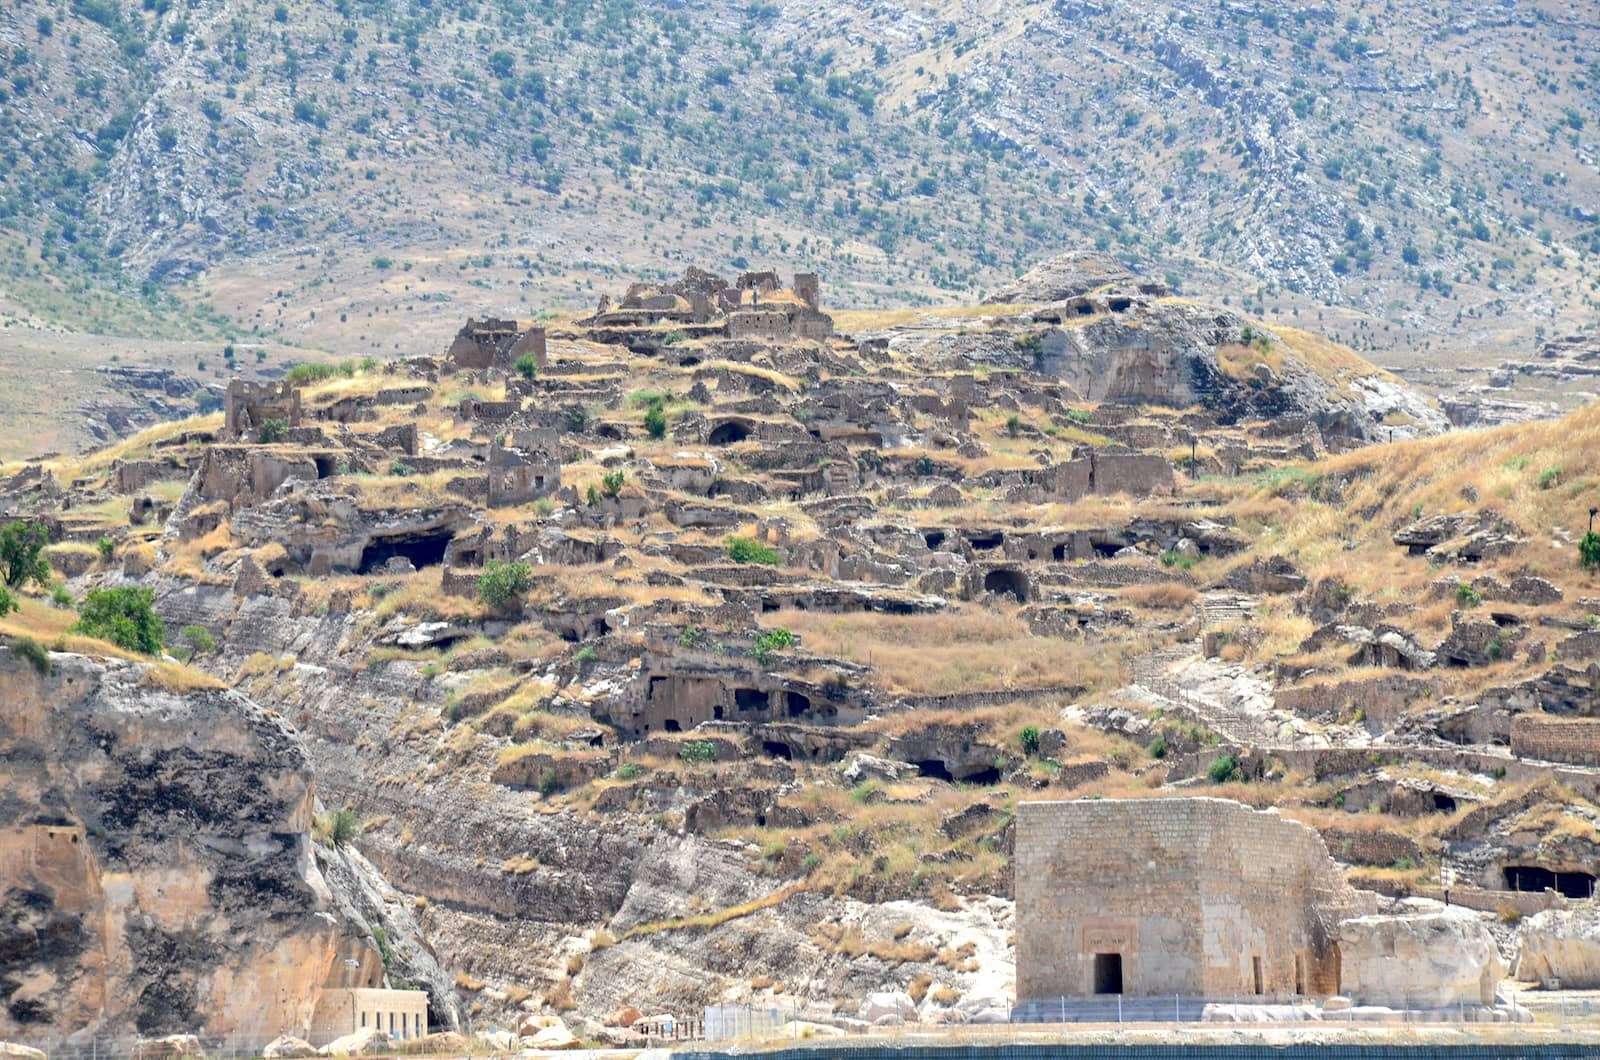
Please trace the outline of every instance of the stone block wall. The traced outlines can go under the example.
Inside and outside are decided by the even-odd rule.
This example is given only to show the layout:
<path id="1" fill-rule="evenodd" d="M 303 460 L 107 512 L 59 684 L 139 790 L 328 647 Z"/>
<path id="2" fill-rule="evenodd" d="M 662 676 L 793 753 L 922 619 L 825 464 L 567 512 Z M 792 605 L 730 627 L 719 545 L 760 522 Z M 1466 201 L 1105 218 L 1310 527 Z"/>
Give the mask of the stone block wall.
<path id="1" fill-rule="evenodd" d="M 1600 765 L 1600 719 L 1584 718 L 1561 718 L 1540 714 L 1521 714 L 1512 719 L 1510 730 L 1511 751 L 1519 757 L 1581 765 Z"/>
<path id="2" fill-rule="evenodd" d="M 1333 926 L 1343 916 L 1370 911 L 1371 900 L 1355 893 L 1338 874 L 1320 837 L 1300 824 L 1226 800 L 1202 798 L 1025 802 L 1018 807 L 1016 857 L 1018 1002 L 1113 992 L 1095 981 L 1112 955 L 1120 963 L 1121 991 L 1134 996 L 1182 995 L 1203 997 L 1325 995 L 1339 992 L 1339 973 Z"/>
<path id="3" fill-rule="evenodd" d="M 409 1040 L 424 1037 L 427 1033 L 427 992 L 418 990 L 366 989 L 358 988 L 329 988 L 322 991 L 313 1017 L 309 1039 L 313 1044 L 322 1045 L 370 1026 L 382 1030 L 393 1040 Z"/>

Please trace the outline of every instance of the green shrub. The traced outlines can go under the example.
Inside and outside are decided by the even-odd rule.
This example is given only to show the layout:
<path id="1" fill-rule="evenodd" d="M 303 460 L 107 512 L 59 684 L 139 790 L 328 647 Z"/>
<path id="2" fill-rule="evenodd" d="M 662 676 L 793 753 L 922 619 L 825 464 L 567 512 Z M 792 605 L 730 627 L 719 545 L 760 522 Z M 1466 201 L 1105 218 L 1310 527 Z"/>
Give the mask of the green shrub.
<path id="1" fill-rule="evenodd" d="M 411 466 L 399 460 L 393 460 L 388 467 L 388 472 L 391 476 L 400 477 L 406 477 L 412 474 L 414 470 Z"/>
<path id="2" fill-rule="evenodd" d="M 63 583 L 51 586 L 50 595 L 53 605 L 61 609 L 71 609 L 76 606 L 76 602 L 71 593 Z"/>
<path id="3" fill-rule="evenodd" d="M 1212 782 L 1219 784 L 1243 779 L 1243 772 L 1235 756 L 1230 754 L 1216 758 L 1210 764 L 1207 770 L 1207 775 Z"/>
<path id="4" fill-rule="evenodd" d="M 73 632 L 107 641 L 128 650 L 153 655 L 161 653 L 164 639 L 164 624 L 154 612 L 154 592 L 148 588 L 126 586 L 91 590 L 85 596 L 78 621 L 72 628 Z"/>
<path id="5" fill-rule="evenodd" d="M 625 763 L 616 770 L 614 775 L 621 780 L 630 780 L 635 779 L 642 775 L 644 771 L 643 767 L 636 763 Z"/>
<path id="6" fill-rule="evenodd" d="M 13 594 L 5 586 L 0 586 L 0 617 L 3 617 L 15 611 L 20 610 L 20 606 L 17 602 Z"/>
<path id="7" fill-rule="evenodd" d="M 1174 567 L 1185 570 L 1192 568 L 1199 560 L 1195 557 L 1183 555 L 1173 550 L 1168 550 L 1161 553 L 1160 560 L 1163 565 L 1169 567 Z"/>
<path id="8" fill-rule="evenodd" d="M 40 676 L 49 676 L 53 669 L 49 653 L 39 642 L 30 637 L 23 636 L 15 638 L 11 646 L 16 654 L 29 662 Z"/>
<path id="9" fill-rule="evenodd" d="M 1580 564 L 1584 569 L 1589 570 L 1600 567 L 1600 532 L 1591 531 L 1586 532 L 1579 544 Z"/>
<path id="10" fill-rule="evenodd" d="M 618 497 L 621 489 L 626 481 L 624 472 L 619 469 L 603 475 L 601 482 L 602 490 L 607 497 L 614 499 Z"/>
<path id="11" fill-rule="evenodd" d="M 1562 466 L 1555 466 L 1546 469 L 1540 473 L 1537 479 L 1538 488 L 1542 490 L 1548 490 L 1560 484 L 1565 470 Z"/>
<path id="12" fill-rule="evenodd" d="M 515 369 L 524 379 L 531 380 L 537 375 L 538 365 L 536 357 L 531 353 L 525 353 L 517 358 L 514 364 Z"/>
<path id="13" fill-rule="evenodd" d="M 696 647 L 703 641 L 705 634 L 703 630 L 696 626 L 690 625 L 681 632 L 678 643 L 681 648 L 692 649 Z"/>
<path id="14" fill-rule="evenodd" d="M 663 339 L 664 346 L 673 346 L 681 343 L 687 340 L 687 334 L 680 330 L 675 330 L 668 333 Z"/>
<path id="15" fill-rule="evenodd" d="M 42 524 L 13 522 L 0 529 L 0 567 L 4 567 L 4 584 L 10 588 L 19 588 L 31 580 L 42 586 L 48 585 L 51 573 L 49 565 L 42 555 L 42 550 L 48 542 L 48 533 Z"/>
<path id="16" fill-rule="evenodd" d="M 583 645 L 575 652 L 574 657 L 575 661 L 581 664 L 592 662 L 598 658 L 598 649 L 593 645 Z"/>
<path id="17" fill-rule="evenodd" d="M 541 776 L 538 789 L 543 796 L 548 797 L 554 794 L 559 788 L 557 773 L 553 767 L 547 767 Z"/>
<path id="18" fill-rule="evenodd" d="M 100 537 L 95 545 L 102 560 L 109 561 L 112 559 L 115 553 L 115 543 L 110 537 Z"/>
<path id="19" fill-rule="evenodd" d="M 344 809 L 334 813 L 331 824 L 331 836 L 335 845 L 342 846 L 353 840 L 360 833 L 359 822 L 354 810 Z"/>
<path id="20" fill-rule="evenodd" d="M 492 560 L 485 564 L 485 570 L 479 577 L 477 587 L 479 597 L 485 604 L 498 611 L 506 610 L 532 588 L 532 569 L 527 563 L 519 561 L 509 562 Z"/>
<path id="21" fill-rule="evenodd" d="M 191 624 L 182 628 L 179 635 L 184 644 L 190 648 L 195 654 L 213 654 L 217 649 L 217 645 L 213 637 L 205 627 L 197 624 Z"/>
<path id="22" fill-rule="evenodd" d="M 320 363 L 299 363 L 289 367 L 286 373 L 286 378 L 293 386 L 302 386 L 334 378 L 341 374 L 341 368 L 335 365 Z"/>
<path id="23" fill-rule="evenodd" d="M 1024 754 L 1031 757 L 1040 754 L 1041 731 L 1037 725 L 1027 725 L 1020 730 L 1019 738 Z"/>
<path id="24" fill-rule="evenodd" d="M 660 405 L 652 405 L 645 413 L 643 421 L 646 429 L 651 438 L 660 440 L 665 436 L 668 424 L 666 414 Z"/>
<path id="25" fill-rule="evenodd" d="M 776 551 L 752 539 L 735 536 L 731 536 L 725 540 L 725 546 L 728 557 L 734 562 L 767 565 L 779 565 L 780 557 Z"/>
<path id="26" fill-rule="evenodd" d="M 770 666 L 777 652 L 786 650 L 795 644 L 796 639 L 792 633 L 783 627 L 753 633 L 751 655 L 763 666 Z"/>
<path id="27" fill-rule="evenodd" d="M 282 440 L 287 431 L 287 423 L 284 419 L 270 418 L 263 421 L 258 430 L 257 435 L 258 442 L 262 444 L 273 444 Z"/>
<path id="28" fill-rule="evenodd" d="M 716 760 L 717 754 L 717 748 L 713 742 L 705 740 L 684 742 L 680 748 L 679 758 L 686 763 L 693 764 L 712 762 Z"/>
<path id="29" fill-rule="evenodd" d="M 1455 594 L 1456 602 L 1461 606 L 1470 608 L 1478 606 L 1482 601 L 1482 595 L 1469 583 L 1462 582 L 1457 584 Z"/>
<path id="30" fill-rule="evenodd" d="M 1164 758 L 1169 749 L 1168 742 L 1165 736 L 1161 734 L 1157 734 L 1149 743 L 1146 748 L 1151 757 L 1158 759 Z"/>
<path id="31" fill-rule="evenodd" d="M 593 507 L 598 506 L 601 500 L 600 492 L 597 486 L 592 483 L 588 485 L 586 492 L 586 499 L 588 506 Z"/>

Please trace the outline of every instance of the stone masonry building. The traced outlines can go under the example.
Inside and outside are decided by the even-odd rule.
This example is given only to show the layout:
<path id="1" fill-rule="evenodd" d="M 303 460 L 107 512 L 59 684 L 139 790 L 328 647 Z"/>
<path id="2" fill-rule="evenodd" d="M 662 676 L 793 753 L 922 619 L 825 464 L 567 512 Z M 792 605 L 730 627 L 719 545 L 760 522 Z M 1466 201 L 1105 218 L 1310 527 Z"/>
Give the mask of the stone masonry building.
<path id="1" fill-rule="evenodd" d="M 1343 918 L 1374 912 L 1372 897 L 1355 891 L 1340 877 L 1318 833 L 1300 824 L 1232 801 L 1212 798 L 1155 798 L 1151 799 L 1024 802 L 1018 806 L 1016 840 L 1017 1002 L 1097 995 L 1287 998 L 1298 995 L 1334 995 L 1341 989 L 1337 926 Z"/>

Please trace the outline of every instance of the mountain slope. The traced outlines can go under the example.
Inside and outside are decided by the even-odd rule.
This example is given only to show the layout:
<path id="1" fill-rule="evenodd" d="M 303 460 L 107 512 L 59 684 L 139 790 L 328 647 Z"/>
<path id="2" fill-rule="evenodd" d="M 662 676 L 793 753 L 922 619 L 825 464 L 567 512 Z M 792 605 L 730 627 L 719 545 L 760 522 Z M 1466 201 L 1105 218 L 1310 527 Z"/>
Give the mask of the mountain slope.
<path id="1" fill-rule="evenodd" d="M 1201 294 L 1239 298 L 1259 314 L 1288 316 L 1332 304 L 1339 337 L 1363 349 L 1432 343 L 1473 349 L 1531 341 L 1536 326 L 1557 331 L 1590 313 L 1598 176 L 1593 141 L 1595 18 L 1571 5 L 1465 3 L 1437 13 L 1351 2 L 1284 15 L 1276 5 L 1239 5 L 1204 15 L 1172 3 L 940 4 L 692 3 L 294 3 L 75 0 L 66 10 L 28 0 L 0 14 L 6 93 L 0 215 L 42 249 L 47 270 L 135 288 L 205 275 L 182 294 L 251 326 L 326 348 L 393 349 L 396 330 L 436 337 L 465 310 L 511 312 L 526 303 L 587 306 L 596 278 L 667 261 L 786 258 L 820 272 L 839 302 L 932 299 L 991 288 L 1061 246 L 1100 244 Z"/>

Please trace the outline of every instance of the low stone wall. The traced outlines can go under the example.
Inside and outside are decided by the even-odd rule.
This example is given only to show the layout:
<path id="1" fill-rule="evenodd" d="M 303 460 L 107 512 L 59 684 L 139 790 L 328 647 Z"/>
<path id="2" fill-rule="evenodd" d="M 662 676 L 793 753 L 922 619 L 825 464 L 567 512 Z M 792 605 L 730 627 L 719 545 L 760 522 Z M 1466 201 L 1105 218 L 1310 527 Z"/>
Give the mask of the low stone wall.
<path id="1" fill-rule="evenodd" d="M 1518 757 L 1580 765 L 1600 766 L 1600 719 L 1569 719 L 1539 714 L 1522 714 L 1512 719 L 1510 731 L 1512 753 Z"/>

